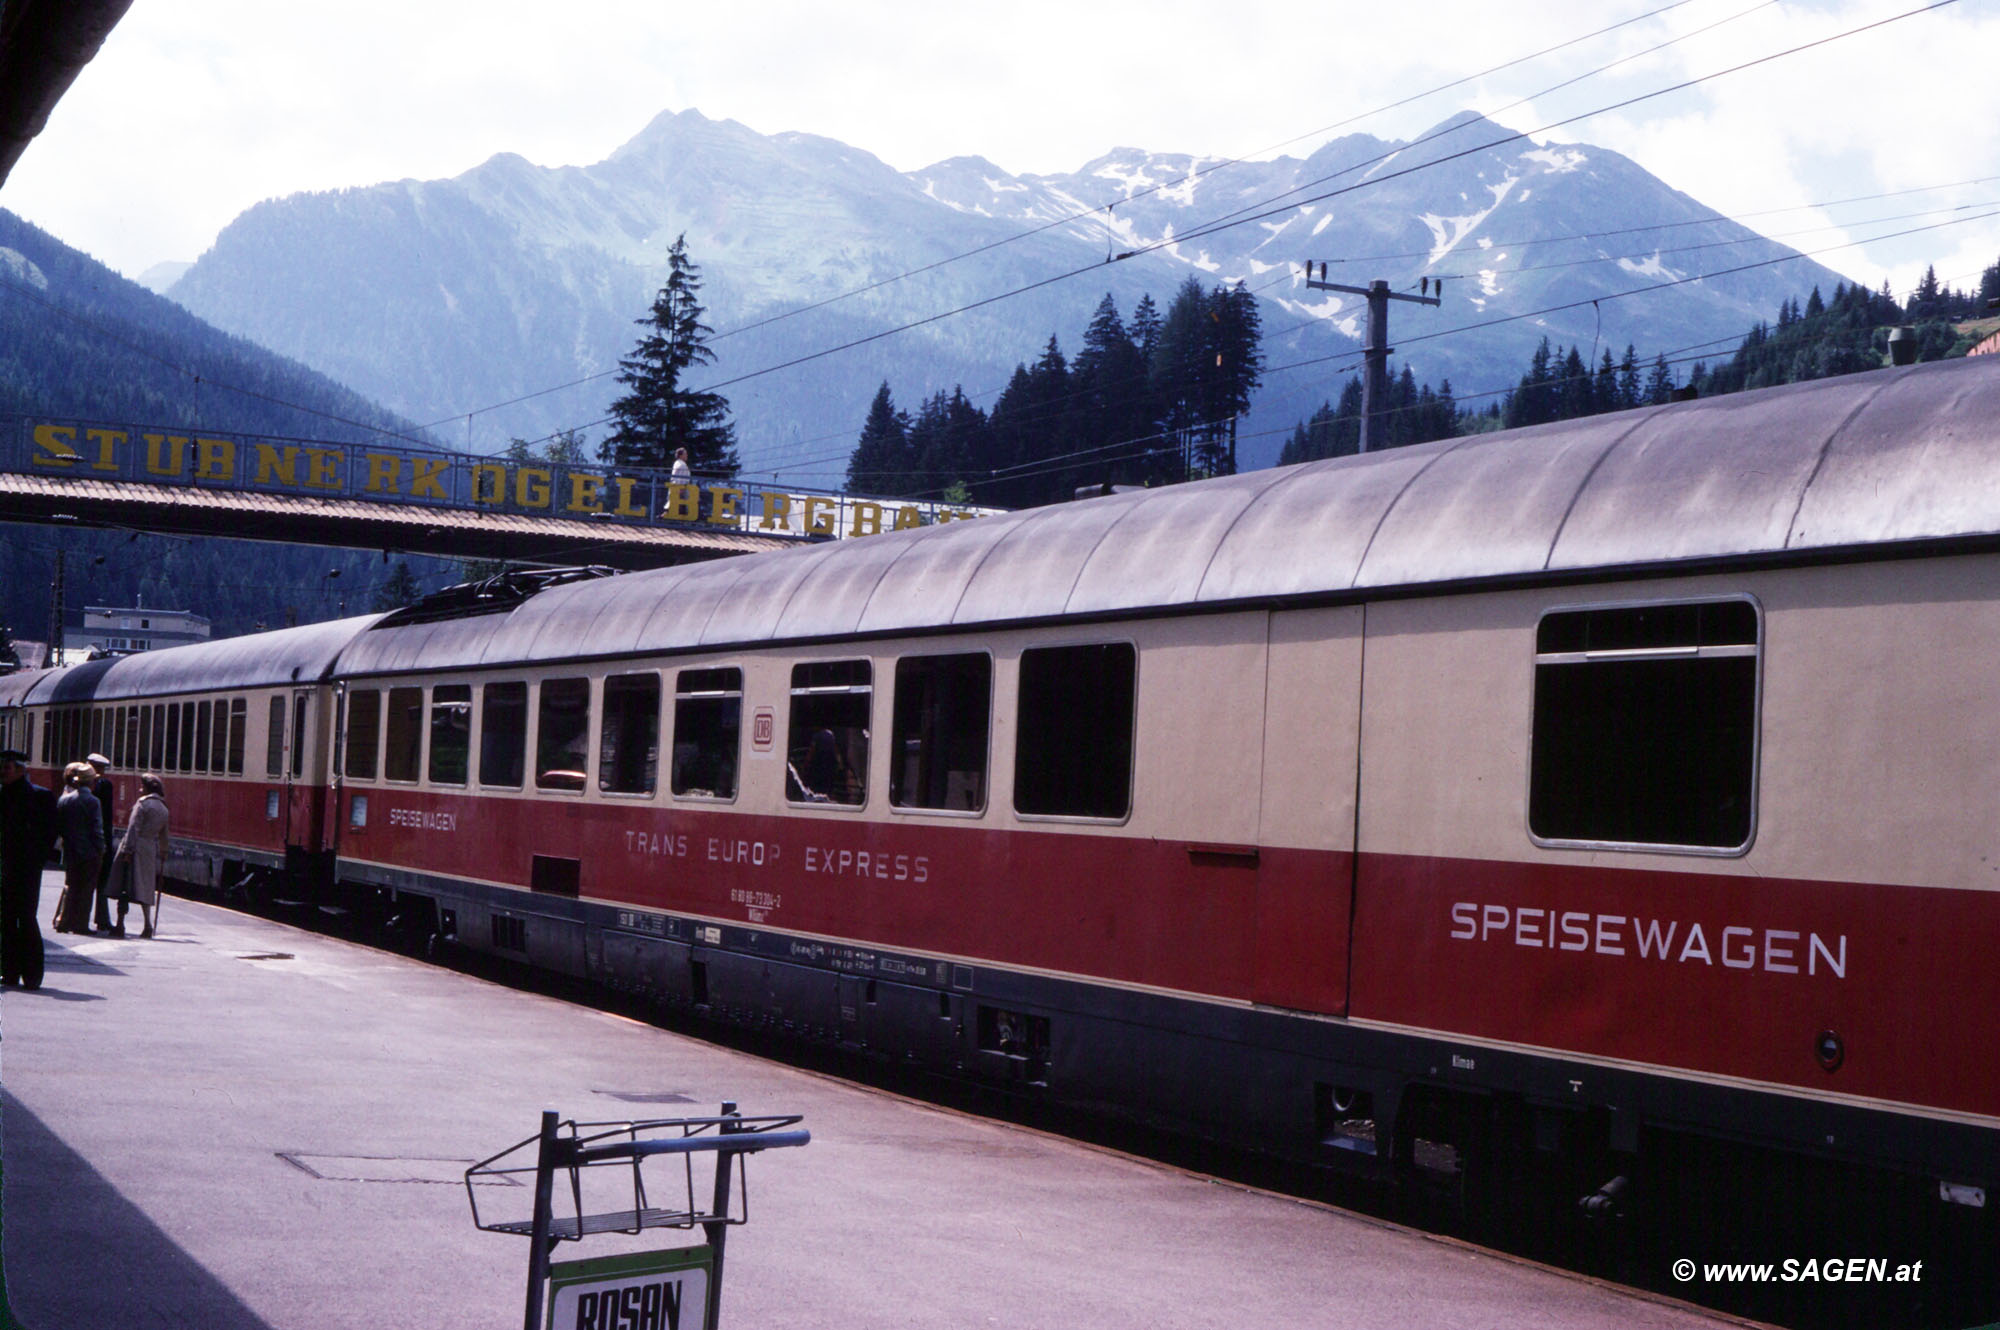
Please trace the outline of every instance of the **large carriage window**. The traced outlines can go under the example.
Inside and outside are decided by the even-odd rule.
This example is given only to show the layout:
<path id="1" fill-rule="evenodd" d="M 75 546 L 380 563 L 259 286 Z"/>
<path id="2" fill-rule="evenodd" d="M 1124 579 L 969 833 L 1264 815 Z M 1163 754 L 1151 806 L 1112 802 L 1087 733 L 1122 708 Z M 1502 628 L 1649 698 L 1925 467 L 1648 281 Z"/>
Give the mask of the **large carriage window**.
<path id="1" fill-rule="evenodd" d="M 727 799 L 736 797 L 740 739 L 742 673 L 739 668 L 687 669 L 677 675 L 671 789 L 676 796 Z"/>
<path id="2" fill-rule="evenodd" d="M 170 772 L 177 772 L 183 769 L 181 762 L 181 742 L 182 708 L 177 704 L 166 704 L 166 725 L 165 768 Z"/>
<path id="3" fill-rule="evenodd" d="M 470 747 L 471 685 L 436 685 L 431 692 L 429 780 L 437 784 L 464 785 L 467 781 Z"/>
<path id="4" fill-rule="evenodd" d="M 1118 819 L 1129 813 L 1133 746 L 1136 658 L 1130 643 L 1025 650 L 1021 656 L 1014 797 L 1015 809 L 1022 814 Z"/>
<path id="5" fill-rule="evenodd" d="M 230 725 L 228 759 L 228 774 L 239 775 L 244 773 L 246 738 L 247 699 L 235 698 L 230 703 Z"/>
<path id="6" fill-rule="evenodd" d="M 199 750 L 199 737 L 196 732 L 196 705 L 192 702 L 181 703 L 181 718 L 179 771 L 188 772 L 196 771 L 196 757 Z"/>
<path id="7" fill-rule="evenodd" d="M 659 735 L 661 684 L 657 673 L 607 676 L 604 686 L 604 715 L 600 744 L 599 789 L 617 793 L 652 794 L 656 788 Z"/>
<path id="8" fill-rule="evenodd" d="M 213 728 L 211 736 L 210 759 L 209 769 L 214 773 L 221 774 L 227 771 L 229 704 L 227 700 L 217 700 L 214 704 Z"/>
<path id="9" fill-rule="evenodd" d="M 583 790 L 586 780 L 590 682 L 583 678 L 549 679 L 541 684 L 536 747 L 536 783 L 539 788 L 561 790 Z"/>
<path id="10" fill-rule="evenodd" d="M 1727 601 L 1568 611 L 1545 615 L 1537 634 L 1529 819 L 1530 833 L 1540 842 L 1653 846 L 1728 851 L 1746 849 L 1752 833 L 1759 640 L 1758 611 L 1747 601 Z"/>
<path id="11" fill-rule="evenodd" d="M 419 778 L 423 715 L 423 690 L 419 687 L 399 687 L 388 690 L 385 724 L 386 739 L 383 766 L 384 780 L 414 782 Z"/>
<path id="12" fill-rule="evenodd" d="M 901 658 L 896 666 L 890 803 L 898 807 L 976 811 L 984 809 L 991 689 L 991 657 L 981 653 Z"/>
<path id="13" fill-rule="evenodd" d="M 518 788 L 522 787 L 525 769 L 527 689 L 525 681 L 486 684 L 482 690 L 480 781 L 482 785 Z"/>
<path id="14" fill-rule="evenodd" d="M 209 760 L 211 747 L 212 705 L 208 700 L 197 703 L 193 760 L 190 769 L 206 772 L 210 769 Z"/>
<path id="15" fill-rule="evenodd" d="M 286 716 L 286 698 L 281 695 L 270 698 L 267 734 L 267 775 L 277 778 L 283 774 L 283 756 Z M 160 730 L 156 708 L 155 729 L 156 741 Z"/>
<path id="16" fill-rule="evenodd" d="M 872 683 L 872 662 L 865 660 L 804 663 L 793 668 L 788 738 L 787 796 L 791 801 L 856 806 L 865 804 Z"/>
<path id="17" fill-rule="evenodd" d="M 350 691 L 347 701 L 347 722 L 344 767 L 346 775 L 351 778 L 372 780 L 376 775 L 381 715 L 381 692 L 375 689 Z"/>

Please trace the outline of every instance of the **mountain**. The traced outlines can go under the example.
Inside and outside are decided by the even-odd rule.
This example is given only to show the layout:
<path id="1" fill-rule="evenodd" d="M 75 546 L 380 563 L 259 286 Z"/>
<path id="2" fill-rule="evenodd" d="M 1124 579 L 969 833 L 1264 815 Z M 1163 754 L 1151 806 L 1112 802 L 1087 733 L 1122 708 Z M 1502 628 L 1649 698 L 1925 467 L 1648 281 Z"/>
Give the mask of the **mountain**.
<path id="1" fill-rule="evenodd" d="M 1293 422 L 1339 390 L 1364 331 L 1365 301 L 1303 287 L 1297 265 L 1325 260 L 1331 281 L 1414 290 L 1421 276 L 1448 276 L 1444 307 L 1394 306 L 1390 341 L 1422 380 L 1450 378 L 1460 397 L 1512 385 L 1539 339 L 1651 355 L 1739 334 L 1788 298 L 1841 279 L 1805 259 L 1619 300 L 1606 296 L 1792 253 L 1673 191 L 1624 156 L 1584 145 L 1539 146 L 1469 112 L 1406 144 L 1349 134 L 1304 157 L 1235 164 L 1120 148 L 1067 175 L 1013 175 L 983 158 L 955 158 L 905 175 L 858 148 L 799 132 L 767 136 L 690 111 L 664 114 L 601 163 L 548 169 L 504 153 L 449 181 L 404 181 L 269 201 L 246 211 L 169 291 L 210 322 L 302 361 L 413 419 L 449 421 L 451 443 L 481 450 L 602 419 L 676 236 L 684 233 L 702 277 L 717 361 L 708 379 L 733 401 L 746 473 L 835 485 L 877 385 L 886 379 L 904 404 L 959 383 L 983 405 L 1055 332 L 1070 351 L 1106 291 L 1125 314 L 1149 291 L 1163 308 L 1183 280 L 1245 281 L 1263 304 L 1267 379 L 1243 431 L 1245 464 L 1269 463 Z"/>
<path id="2" fill-rule="evenodd" d="M 167 261 L 152 265 L 136 277 L 137 284 L 162 295 L 192 267 L 192 263 L 184 261 Z"/>
<path id="3" fill-rule="evenodd" d="M 359 442 L 391 434 L 415 435 L 414 426 L 313 371 L 208 325 L 180 306 L 123 277 L 0 208 L 0 431 L 20 428 L 15 416 L 38 416 Z M 256 626 L 332 617 L 345 605 L 366 610 L 395 573 L 390 554 L 144 534 L 130 530 L 0 523 L 0 622 L 23 638 L 43 638 L 50 610 L 52 573 L 59 552 L 66 564 L 67 621 L 75 632 L 85 605 L 186 608 L 211 618 L 217 637 L 250 631 Z M 411 568 L 427 590 L 460 578 L 457 563 L 412 557 Z"/>
<path id="4" fill-rule="evenodd" d="M 178 304 L 130 281 L 6 210 L 0 208 L 0 414 L 20 413 L 359 442 L 390 434 L 414 436 L 416 427 L 324 375 L 211 325 Z"/>

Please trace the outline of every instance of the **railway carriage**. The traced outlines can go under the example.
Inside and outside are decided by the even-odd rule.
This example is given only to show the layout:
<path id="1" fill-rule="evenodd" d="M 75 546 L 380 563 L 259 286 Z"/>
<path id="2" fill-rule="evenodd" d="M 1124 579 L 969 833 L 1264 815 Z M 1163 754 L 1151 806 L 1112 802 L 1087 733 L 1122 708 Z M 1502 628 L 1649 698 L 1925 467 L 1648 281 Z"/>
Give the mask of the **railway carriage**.
<path id="1" fill-rule="evenodd" d="M 291 697 L 294 775 L 309 809 L 290 866 L 387 904 L 404 927 L 673 1002 L 1301 1158 L 1407 1172 L 1430 1141 L 1468 1155 L 1500 1138 L 1622 1172 L 1653 1132 L 1722 1137 L 1915 1174 L 1946 1200 L 1981 1209 L 2000 1174 L 2000 1074 L 1986 1056 L 2000 1025 L 2000 702 L 2000 367 L 1956 361 L 1421 446 L 756 558 L 448 595 L 387 616 L 247 640 L 244 669 L 207 687 L 247 700 L 249 750 L 274 733 L 263 709 Z M 25 700 L 45 732 L 60 696 L 115 704 L 190 687 L 221 643 L 35 682 Z"/>
<path id="2" fill-rule="evenodd" d="M 137 775 L 150 769 L 169 781 L 173 844 L 166 870 L 175 880 L 204 887 L 247 886 L 253 895 L 292 881 L 304 884 L 327 878 L 331 868 L 325 750 L 330 739 L 332 686 L 326 677 L 341 647 L 370 619 L 354 619 L 90 662 L 19 678 L 12 696 L 0 692 L 0 726 L 17 726 L 38 780 L 53 781 L 65 765 L 97 751 L 112 759 L 120 811 L 138 797 Z"/>

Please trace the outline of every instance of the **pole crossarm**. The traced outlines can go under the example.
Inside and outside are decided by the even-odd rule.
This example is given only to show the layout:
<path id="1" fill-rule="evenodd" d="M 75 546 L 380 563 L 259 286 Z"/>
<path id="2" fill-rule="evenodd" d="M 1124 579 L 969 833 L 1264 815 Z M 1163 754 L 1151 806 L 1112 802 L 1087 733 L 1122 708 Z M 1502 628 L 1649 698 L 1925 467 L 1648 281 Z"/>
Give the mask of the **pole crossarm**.
<path id="1" fill-rule="evenodd" d="M 1373 288 L 1327 282 L 1308 277 L 1305 282 L 1309 289 L 1334 291 L 1369 296 L 1375 295 Z M 1387 283 L 1375 283 L 1385 287 L 1384 293 L 1387 299 L 1437 306 L 1441 304 L 1441 296 L 1412 294 L 1385 290 Z"/>
<path id="2" fill-rule="evenodd" d="M 1387 344 L 1388 303 L 1393 300 L 1432 306 L 1441 305 L 1442 279 L 1423 278 L 1419 294 L 1390 291 L 1387 281 L 1377 279 L 1366 287 L 1324 281 L 1326 263 L 1317 264 L 1321 277 L 1313 278 L 1314 263 L 1306 263 L 1306 284 L 1309 289 L 1334 291 L 1365 296 L 1368 302 L 1368 325 L 1364 356 L 1366 372 L 1363 381 L 1361 452 L 1376 451 L 1387 445 L 1387 357 L 1393 349 Z M 1438 295 L 1429 294 L 1433 281 L 1437 284 Z"/>

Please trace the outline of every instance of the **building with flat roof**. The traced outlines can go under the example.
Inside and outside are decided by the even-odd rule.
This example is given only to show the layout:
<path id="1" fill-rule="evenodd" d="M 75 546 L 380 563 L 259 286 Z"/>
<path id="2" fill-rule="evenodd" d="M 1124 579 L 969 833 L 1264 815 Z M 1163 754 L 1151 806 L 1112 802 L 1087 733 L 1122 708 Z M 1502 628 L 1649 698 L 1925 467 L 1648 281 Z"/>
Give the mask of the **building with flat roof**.
<path id="1" fill-rule="evenodd" d="M 82 629 L 73 642 L 65 641 L 66 650 L 99 648 L 110 651 L 141 651 L 210 640 L 211 624 L 207 618 L 188 610 L 171 610 L 142 607 L 125 608 L 85 607 Z"/>

